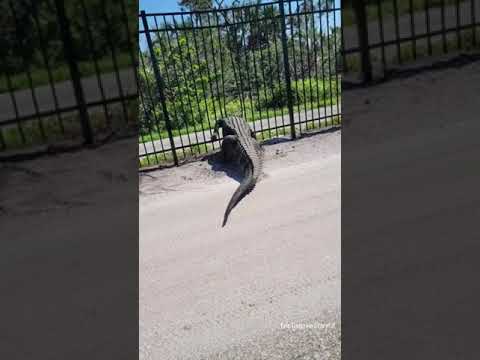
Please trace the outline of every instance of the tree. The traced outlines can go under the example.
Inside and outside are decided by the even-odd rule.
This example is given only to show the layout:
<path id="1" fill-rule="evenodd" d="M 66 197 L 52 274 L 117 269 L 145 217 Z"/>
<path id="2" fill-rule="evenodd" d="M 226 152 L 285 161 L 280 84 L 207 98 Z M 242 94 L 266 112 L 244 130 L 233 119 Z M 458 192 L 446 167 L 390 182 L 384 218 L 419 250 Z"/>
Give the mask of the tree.
<path id="1" fill-rule="evenodd" d="M 0 41 L 0 57 L 4 60 L 0 65 L 5 73 L 15 74 L 25 70 L 25 63 L 32 69 L 45 67 L 44 61 L 41 49 L 44 49 L 50 66 L 54 67 L 64 62 L 63 45 L 55 6 L 51 0 L 13 0 L 0 2 L 0 21 L 4 28 Z M 125 15 L 120 2 L 107 2 L 98 0 L 65 1 L 66 14 L 70 24 L 74 50 L 77 61 L 91 60 L 93 55 L 98 58 L 110 55 L 109 37 L 117 52 L 127 52 L 129 48 L 128 40 L 135 45 L 138 31 L 135 17 L 129 15 L 137 12 L 136 2 L 132 0 L 122 0 L 125 7 Z M 93 39 L 93 49 L 89 39 L 89 31 Z M 125 30 L 128 21 L 130 34 Z M 87 11 L 86 17 L 83 11 L 84 7 Z"/>
<path id="2" fill-rule="evenodd" d="M 1 65 L 4 72 L 11 73 L 21 71 L 24 67 L 24 62 L 30 63 L 34 56 L 32 49 L 37 48 L 37 39 L 35 38 L 34 23 L 31 15 L 32 11 L 32 4 L 28 1 L 3 1 L 0 5 L 0 21 L 4 29 L 0 41 L 0 56 L 3 60 Z"/>
<path id="3" fill-rule="evenodd" d="M 213 1 L 211 0 L 179 0 L 178 3 L 182 10 L 195 11 L 212 9 L 213 7 Z"/>

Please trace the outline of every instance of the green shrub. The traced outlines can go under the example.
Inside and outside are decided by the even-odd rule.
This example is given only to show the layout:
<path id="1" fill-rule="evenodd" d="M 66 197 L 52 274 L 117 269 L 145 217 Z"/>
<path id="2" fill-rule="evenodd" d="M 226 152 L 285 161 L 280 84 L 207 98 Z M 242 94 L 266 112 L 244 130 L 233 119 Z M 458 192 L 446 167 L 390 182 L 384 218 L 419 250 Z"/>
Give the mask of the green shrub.
<path id="1" fill-rule="evenodd" d="M 293 104 L 296 105 L 303 104 L 307 102 L 322 104 L 325 102 L 329 104 L 331 96 L 335 99 L 337 92 L 340 93 L 340 85 L 334 77 L 329 81 L 323 81 L 312 78 L 294 81 L 291 84 Z M 266 89 L 266 97 L 263 88 L 260 92 L 260 100 L 255 108 L 258 110 L 263 110 L 267 108 L 282 108 L 288 105 L 288 99 L 286 91 L 286 87 L 282 84 L 281 86 L 277 84 L 273 89 Z"/>

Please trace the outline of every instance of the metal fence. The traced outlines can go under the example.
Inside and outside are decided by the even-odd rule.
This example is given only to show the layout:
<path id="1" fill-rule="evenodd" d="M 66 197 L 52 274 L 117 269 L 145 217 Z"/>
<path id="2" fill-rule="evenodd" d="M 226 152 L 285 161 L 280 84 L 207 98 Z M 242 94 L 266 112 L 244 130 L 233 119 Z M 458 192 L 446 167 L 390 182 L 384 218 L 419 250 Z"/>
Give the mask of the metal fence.
<path id="1" fill-rule="evenodd" d="M 358 1 L 345 1 L 343 12 L 344 21 L 342 31 L 344 72 L 361 73 L 364 81 L 369 81 L 374 77 L 383 77 L 400 65 L 406 64 L 421 58 L 468 50 L 480 50 L 480 44 L 479 20 L 480 16 L 480 0 L 362 0 Z"/>
<path id="2" fill-rule="evenodd" d="M 335 6 L 339 1 L 304 1 L 284 0 L 239 7 L 190 12 L 160 13 L 140 13 L 139 18 L 139 89 L 140 121 L 139 150 L 141 166 L 169 163 L 177 164 L 186 158 L 218 148 L 221 143 L 211 140 L 212 129 L 216 120 L 227 115 L 240 115 L 248 120 L 260 140 L 285 135 L 295 137 L 310 129 L 340 126 L 340 44 L 341 9 Z"/>
<path id="3" fill-rule="evenodd" d="M 107 134 L 126 124 L 135 123 L 138 109 L 136 72 L 137 52 L 137 6 L 135 1 L 126 0 L 117 2 L 89 1 L 65 2 L 58 0 L 36 1 L 4 1 L 0 6 L 0 19 L 4 28 L 1 41 L 0 55 L 0 152 L 5 156 L 31 149 L 42 148 L 66 142 L 92 144 Z"/>

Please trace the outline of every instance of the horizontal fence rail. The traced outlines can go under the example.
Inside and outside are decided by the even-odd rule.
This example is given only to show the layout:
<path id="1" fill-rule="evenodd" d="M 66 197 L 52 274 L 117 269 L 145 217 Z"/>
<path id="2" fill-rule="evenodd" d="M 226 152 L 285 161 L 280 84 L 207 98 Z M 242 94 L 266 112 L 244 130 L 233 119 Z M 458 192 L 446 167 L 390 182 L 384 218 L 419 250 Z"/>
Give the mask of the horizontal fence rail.
<path id="1" fill-rule="evenodd" d="M 81 0 L 73 2 L 66 2 L 58 0 L 26 1 L 10 1 L 2 1 L 0 8 L 0 17 L 5 30 L 2 35 L 0 51 L 0 154 L 8 156 L 28 150 L 68 143 L 91 144 L 124 127 L 135 127 L 138 109 L 137 69 L 137 2 L 129 0 L 114 2 Z"/>
<path id="2" fill-rule="evenodd" d="M 418 59 L 455 52 L 480 50 L 480 0 L 363 0 L 356 2 L 352 0 L 348 0 L 343 2 L 343 25 L 342 29 L 343 49 L 343 73 L 358 73 L 363 75 L 363 80 L 368 81 L 371 76 L 368 71 L 372 71 L 379 77 L 385 76 L 400 65 L 407 64 Z"/>
<path id="3" fill-rule="evenodd" d="M 139 154 L 141 166 L 176 163 L 193 156 L 218 149 L 221 138 L 214 142 L 211 137 L 216 120 L 226 116 L 240 115 L 249 121 L 259 140 L 286 135 L 294 137 L 310 130 L 340 125 L 341 110 L 340 101 L 341 20 L 339 2 L 331 1 L 289 1 L 285 0 L 240 7 L 191 12 L 155 13 L 149 14 L 142 12 L 139 16 L 139 100 L 140 112 Z"/>

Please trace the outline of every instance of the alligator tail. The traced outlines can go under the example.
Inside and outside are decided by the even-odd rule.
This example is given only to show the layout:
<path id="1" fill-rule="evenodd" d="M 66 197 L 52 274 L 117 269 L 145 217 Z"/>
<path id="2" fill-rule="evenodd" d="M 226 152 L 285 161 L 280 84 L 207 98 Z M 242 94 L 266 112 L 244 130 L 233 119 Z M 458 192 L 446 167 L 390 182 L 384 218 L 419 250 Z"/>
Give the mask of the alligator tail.
<path id="1" fill-rule="evenodd" d="M 256 184 L 256 177 L 254 177 L 253 169 L 251 164 L 249 164 L 246 171 L 246 175 L 232 196 L 229 202 L 226 210 L 224 216 L 222 227 L 224 227 L 228 219 L 228 217 L 233 208 L 248 194 L 253 190 Z"/>

